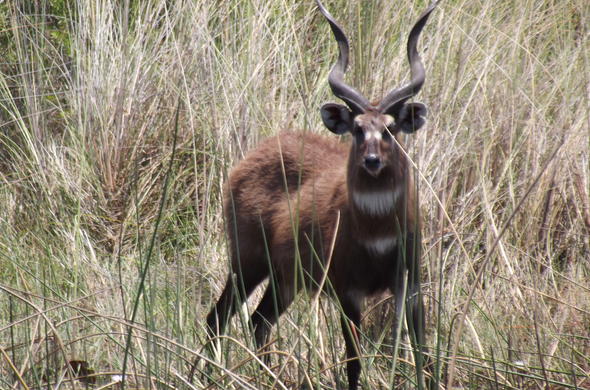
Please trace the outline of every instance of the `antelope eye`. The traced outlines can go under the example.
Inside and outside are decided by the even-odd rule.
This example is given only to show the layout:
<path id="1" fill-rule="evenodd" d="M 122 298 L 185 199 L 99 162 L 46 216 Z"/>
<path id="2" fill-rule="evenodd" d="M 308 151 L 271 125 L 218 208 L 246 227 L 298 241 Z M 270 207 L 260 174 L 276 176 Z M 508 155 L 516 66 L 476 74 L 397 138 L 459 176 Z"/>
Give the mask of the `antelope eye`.
<path id="1" fill-rule="evenodd" d="M 364 140 L 364 132 L 362 128 L 360 127 L 355 127 L 353 134 L 357 143 L 362 143 Z"/>

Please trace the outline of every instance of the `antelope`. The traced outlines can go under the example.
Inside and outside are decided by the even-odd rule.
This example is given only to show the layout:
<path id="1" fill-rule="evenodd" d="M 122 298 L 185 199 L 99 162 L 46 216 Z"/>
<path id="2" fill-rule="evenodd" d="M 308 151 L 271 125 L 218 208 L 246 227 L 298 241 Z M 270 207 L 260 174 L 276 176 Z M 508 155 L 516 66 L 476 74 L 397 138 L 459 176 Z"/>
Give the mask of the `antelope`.
<path id="1" fill-rule="evenodd" d="M 248 154 L 231 172 L 224 191 L 224 206 L 231 263 L 227 281 L 219 299 L 206 318 L 210 338 L 223 334 L 238 305 L 246 301 L 254 289 L 266 279 L 270 280 L 261 300 L 250 318 L 256 345 L 260 349 L 266 345 L 271 328 L 302 289 L 318 293 L 322 290 L 335 299 L 341 308 L 341 325 L 346 348 L 348 389 L 357 389 L 361 370 L 358 351 L 362 304 L 365 297 L 388 290 L 393 293 L 396 318 L 393 325 L 394 336 L 405 307 L 406 320 L 415 357 L 417 381 L 422 385 L 425 362 L 424 310 L 420 286 L 420 226 L 417 197 L 412 178 L 410 162 L 402 144 L 401 134 L 414 132 L 424 125 L 427 110 L 425 104 L 407 101 L 419 92 L 425 80 L 425 70 L 417 50 L 418 38 L 436 3 L 426 9 L 412 28 L 407 41 L 407 52 L 412 80 L 405 86 L 391 90 L 378 104 L 372 104 L 357 90 L 344 82 L 344 75 L 348 67 L 349 43 L 342 29 L 320 1 L 316 0 L 320 11 L 329 24 L 339 48 L 339 56 L 329 73 L 328 80 L 332 93 L 346 104 L 327 103 L 319 109 L 323 123 L 333 134 L 352 134 L 349 147 L 337 140 L 309 133 L 284 132 L 263 142 Z"/>

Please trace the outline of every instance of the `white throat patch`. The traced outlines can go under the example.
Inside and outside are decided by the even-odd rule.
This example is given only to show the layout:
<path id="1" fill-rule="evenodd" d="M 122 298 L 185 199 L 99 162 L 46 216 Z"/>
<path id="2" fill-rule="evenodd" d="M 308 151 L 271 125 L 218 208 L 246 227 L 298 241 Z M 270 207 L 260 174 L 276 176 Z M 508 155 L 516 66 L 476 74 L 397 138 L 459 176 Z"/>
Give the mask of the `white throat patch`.
<path id="1" fill-rule="evenodd" d="M 373 255 L 384 255 L 388 253 L 396 247 L 397 243 L 397 236 L 390 236 L 386 237 L 383 237 L 371 239 L 366 240 L 362 241 L 362 245 Z"/>
<path id="2" fill-rule="evenodd" d="M 357 191 L 353 191 L 352 195 L 353 201 L 357 208 L 362 212 L 372 216 L 388 215 L 393 209 L 402 192 L 401 187 L 399 187 L 391 191 L 365 192 Z"/>

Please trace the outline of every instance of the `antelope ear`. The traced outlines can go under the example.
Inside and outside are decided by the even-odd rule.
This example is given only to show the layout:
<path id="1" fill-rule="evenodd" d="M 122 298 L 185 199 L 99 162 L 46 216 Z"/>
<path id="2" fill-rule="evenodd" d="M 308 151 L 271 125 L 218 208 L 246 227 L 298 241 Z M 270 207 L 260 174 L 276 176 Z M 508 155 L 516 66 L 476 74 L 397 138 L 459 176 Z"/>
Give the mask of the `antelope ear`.
<path id="1" fill-rule="evenodd" d="M 394 105 L 388 110 L 387 114 L 393 115 L 395 122 L 395 126 L 396 130 L 400 130 L 406 133 L 412 133 L 418 130 L 425 124 L 426 120 L 427 109 L 424 104 L 416 102 L 417 103 L 405 103 L 401 105 Z"/>
<path id="2" fill-rule="evenodd" d="M 334 103 L 327 103 L 322 106 L 320 110 L 322 119 L 325 126 L 333 133 L 341 135 L 349 131 L 352 127 L 352 113 L 346 106 Z"/>

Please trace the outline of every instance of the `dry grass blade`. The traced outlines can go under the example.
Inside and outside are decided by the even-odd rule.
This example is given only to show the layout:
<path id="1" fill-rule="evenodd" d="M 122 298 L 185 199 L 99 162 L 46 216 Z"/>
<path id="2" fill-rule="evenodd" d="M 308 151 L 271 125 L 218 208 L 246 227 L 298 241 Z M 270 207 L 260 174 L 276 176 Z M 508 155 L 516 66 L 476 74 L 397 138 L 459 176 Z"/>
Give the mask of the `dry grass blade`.
<path id="1" fill-rule="evenodd" d="M 206 336 L 203 319 L 222 286 L 227 267 L 220 194 L 229 168 L 262 139 L 287 129 L 325 133 L 317 108 L 332 99 L 326 79 L 337 52 L 328 24 L 322 23 L 314 1 L 105 0 L 98 2 L 57 0 L 48 2 L 16 1 L 0 2 L 0 231 L 0 341 L 0 388 L 23 387 L 81 388 L 85 385 L 67 368 L 70 361 L 86 362 L 95 370 L 96 389 L 115 385 L 126 370 L 127 387 L 191 387 L 185 381 L 195 356 L 201 356 L 219 385 L 228 389 L 277 387 L 305 383 L 310 387 L 336 387 L 344 374 L 338 308 L 315 295 L 311 305 L 302 299 L 280 321 L 273 348 L 279 364 L 260 371 L 249 343 L 251 332 L 245 315 L 231 323 L 233 339 L 222 339 L 219 361 L 209 360 L 200 352 Z M 417 171 L 424 238 L 423 289 L 427 301 L 428 339 L 430 345 L 452 345 L 448 350 L 430 348 L 449 388 L 586 388 L 590 382 L 589 296 L 590 254 L 590 63 L 588 46 L 590 10 L 585 0 L 476 1 L 441 1 L 422 33 L 420 45 L 427 78 L 418 98 L 430 107 L 426 127 L 404 141 Z M 403 41 L 423 4 L 326 0 L 326 5 L 349 35 L 351 56 L 347 80 L 365 94 L 378 99 L 392 87 L 410 79 Z M 409 381 L 410 363 L 400 357 L 391 373 L 391 348 L 382 326 L 393 321 L 388 298 L 377 297 L 363 323 L 363 386 L 370 389 Z M 176 102 L 183 100 L 174 136 Z M 127 320 L 136 304 L 134 324 Z"/>

